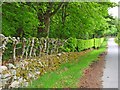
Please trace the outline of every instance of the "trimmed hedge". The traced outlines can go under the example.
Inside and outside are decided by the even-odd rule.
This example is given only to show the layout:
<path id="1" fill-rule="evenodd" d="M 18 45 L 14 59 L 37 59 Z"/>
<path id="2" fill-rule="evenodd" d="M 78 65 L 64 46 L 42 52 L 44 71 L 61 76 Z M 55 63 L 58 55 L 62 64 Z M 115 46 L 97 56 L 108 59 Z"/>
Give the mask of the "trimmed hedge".
<path id="1" fill-rule="evenodd" d="M 71 52 L 78 51 L 79 52 L 83 50 L 89 49 L 94 47 L 95 48 L 99 48 L 104 40 L 104 38 L 96 38 L 87 40 L 72 38 L 72 37 L 68 39 L 64 46 L 64 50 L 62 51 L 69 52 L 73 51 Z"/>
<path id="2" fill-rule="evenodd" d="M 93 46 L 96 48 L 99 48 L 104 40 L 104 38 L 94 38 L 95 43 L 94 41 L 95 45 Z"/>
<path id="3" fill-rule="evenodd" d="M 64 44 L 63 51 L 68 52 L 74 52 L 76 50 L 77 44 L 77 39 L 75 38 L 69 37 L 71 38 L 68 38 L 67 42 Z"/>
<path id="4" fill-rule="evenodd" d="M 85 45 L 85 40 L 79 39 L 77 41 L 77 48 L 78 50 L 76 51 L 80 51 L 84 50 L 85 46 L 84 43 Z"/>

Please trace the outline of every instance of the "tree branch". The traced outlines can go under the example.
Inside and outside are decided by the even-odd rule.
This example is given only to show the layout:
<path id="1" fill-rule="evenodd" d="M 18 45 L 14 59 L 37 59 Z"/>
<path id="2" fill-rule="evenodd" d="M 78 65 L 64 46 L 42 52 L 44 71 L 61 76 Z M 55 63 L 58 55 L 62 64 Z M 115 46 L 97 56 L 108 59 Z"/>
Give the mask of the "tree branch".
<path id="1" fill-rule="evenodd" d="M 54 11 L 50 13 L 50 16 L 53 16 L 56 12 L 57 14 L 57 12 L 62 6 L 64 2 L 61 2 L 58 6 Z"/>

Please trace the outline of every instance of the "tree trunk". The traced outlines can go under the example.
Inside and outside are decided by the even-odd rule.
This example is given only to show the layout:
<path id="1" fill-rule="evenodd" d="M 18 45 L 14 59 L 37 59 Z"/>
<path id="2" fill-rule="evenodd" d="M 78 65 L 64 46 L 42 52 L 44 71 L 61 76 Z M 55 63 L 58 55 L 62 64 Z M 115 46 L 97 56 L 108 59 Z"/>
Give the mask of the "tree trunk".
<path id="1" fill-rule="evenodd" d="M 49 15 L 45 15 L 43 16 L 39 14 L 38 20 L 39 18 L 40 23 L 37 34 L 38 38 L 43 37 L 49 37 L 49 33 L 50 25 L 50 16 Z"/>
<path id="2" fill-rule="evenodd" d="M 44 18 L 42 14 L 38 13 L 38 17 L 40 24 L 38 28 L 37 35 L 38 38 L 45 36 L 43 35 L 44 29 L 43 25 L 44 27 Z"/>
<path id="3" fill-rule="evenodd" d="M 57 13 L 62 6 L 63 4 L 63 2 L 59 3 L 61 4 L 58 4 L 57 8 L 54 8 L 54 11 L 52 11 L 53 5 L 53 3 L 49 3 L 48 7 L 47 8 L 46 12 L 43 12 L 42 9 L 39 9 L 38 17 L 40 24 L 38 30 L 38 37 L 49 37 L 50 21 L 50 17 L 51 17 Z"/>
<path id="4" fill-rule="evenodd" d="M 68 5 L 68 3 L 65 3 L 62 7 L 62 21 L 63 27 L 64 27 L 66 19 L 66 18 L 68 15 L 66 10 Z"/>
<path id="5" fill-rule="evenodd" d="M 45 34 L 46 32 L 45 37 L 49 37 L 50 24 L 50 16 L 48 15 L 46 15 L 44 19 L 45 29 Z"/>
<path id="6" fill-rule="evenodd" d="M 24 31 L 22 27 L 20 27 L 19 29 L 18 27 L 15 37 L 23 37 L 24 35 Z"/>

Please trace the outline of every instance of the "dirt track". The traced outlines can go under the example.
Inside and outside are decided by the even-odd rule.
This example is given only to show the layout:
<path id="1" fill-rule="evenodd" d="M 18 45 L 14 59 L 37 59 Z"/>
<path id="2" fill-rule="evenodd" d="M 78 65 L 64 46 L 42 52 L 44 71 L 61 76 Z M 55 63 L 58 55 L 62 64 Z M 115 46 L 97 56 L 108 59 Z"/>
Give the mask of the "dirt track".
<path id="1" fill-rule="evenodd" d="M 99 56 L 99 60 L 93 63 L 90 67 L 91 68 L 89 68 L 84 71 L 84 75 L 80 80 L 80 82 L 78 86 L 81 88 L 102 88 L 102 79 L 101 78 L 103 74 L 103 70 L 105 63 L 104 59 L 106 54 L 107 53 L 104 53 Z"/>

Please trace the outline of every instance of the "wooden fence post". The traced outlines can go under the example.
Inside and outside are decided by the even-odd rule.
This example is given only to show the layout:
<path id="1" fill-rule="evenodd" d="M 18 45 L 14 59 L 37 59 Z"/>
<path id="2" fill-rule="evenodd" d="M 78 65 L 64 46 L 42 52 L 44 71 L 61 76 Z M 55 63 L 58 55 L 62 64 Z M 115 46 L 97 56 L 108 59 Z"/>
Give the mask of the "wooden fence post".
<path id="1" fill-rule="evenodd" d="M 3 52 L 3 48 L 5 48 L 5 43 L 3 43 L 3 42 L 5 38 L 6 37 L 2 34 L 0 34 L 0 67 L 2 64 L 2 58 Z"/>
<path id="2" fill-rule="evenodd" d="M 26 60 L 28 58 L 28 54 L 31 41 L 29 40 L 31 40 L 30 37 L 27 41 L 27 45 L 26 52 Z"/>
<path id="3" fill-rule="evenodd" d="M 41 57 L 42 45 L 41 39 L 39 39 L 39 57 Z"/>
<path id="4" fill-rule="evenodd" d="M 17 50 L 21 50 L 23 51 L 20 53 L 21 58 L 20 56 L 20 60 L 23 60 L 24 58 L 28 59 L 26 58 L 32 58 L 32 56 L 35 57 L 39 56 L 40 57 L 44 55 L 55 54 L 59 53 L 59 47 L 63 45 L 64 43 L 62 42 L 65 42 L 58 39 L 50 38 L 43 38 L 43 37 L 39 39 L 34 37 L 30 39 L 29 37 L 28 40 L 25 38 L 23 38 L 22 42 L 19 37 L 15 38 L 17 37 L 5 37 L 4 35 L 0 34 L 0 65 L 2 65 L 2 59 L 3 53 L 6 47 L 5 47 L 8 41 L 11 45 L 11 42 L 13 46 L 12 51 L 13 52 L 12 55 L 13 59 L 13 63 L 14 63 L 19 54 L 17 56 L 17 52 L 20 52 Z M 21 45 L 22 44 L 22 50 L 21 48 L 21 46 L 19 48 L 18 46 Z"/>
<path id="5" fill-rule="evenodd" d="M 25 53 L 26 43 L 26 38 L 23 38 L 22 46 L 22 50 L 21 61 L 23 58 Z"/>
<path id="6" fill-rule="evenodd" d="M 34 36 L 32 39 L 30 51 L 29 57 L 30 57 L 31 59 L 33 50 L 34 44 Z"/>
<path id="7" fill-rule="evenodd" d="M 15 62 L 16 58 L 16 47 L 17 41 L 15 37 L 12 38 L 13 42 L 13 64 Z"/>

